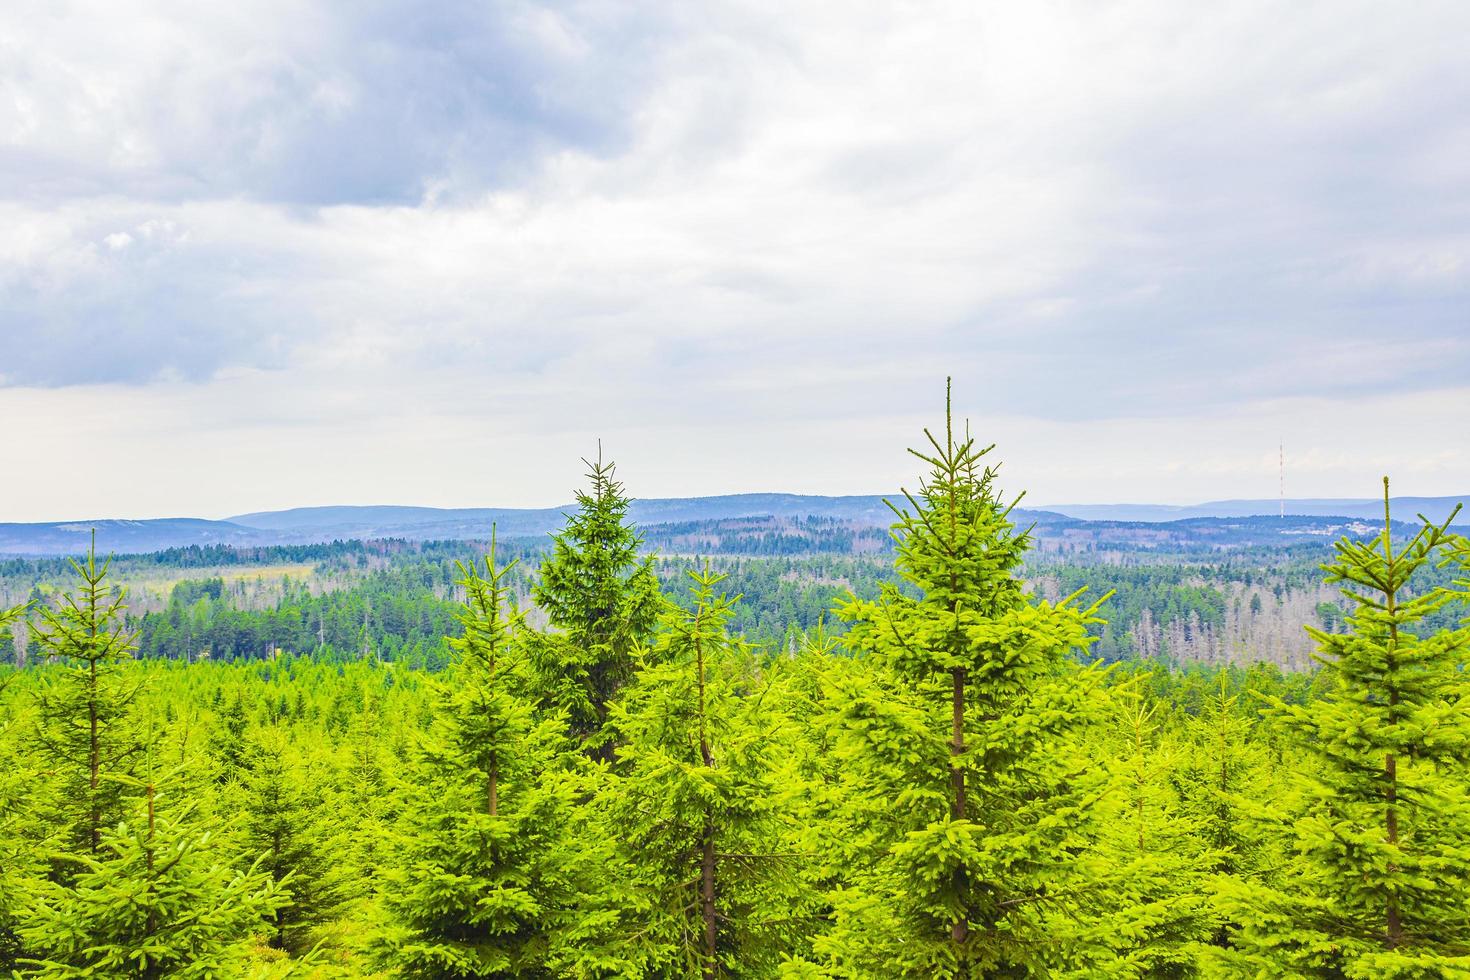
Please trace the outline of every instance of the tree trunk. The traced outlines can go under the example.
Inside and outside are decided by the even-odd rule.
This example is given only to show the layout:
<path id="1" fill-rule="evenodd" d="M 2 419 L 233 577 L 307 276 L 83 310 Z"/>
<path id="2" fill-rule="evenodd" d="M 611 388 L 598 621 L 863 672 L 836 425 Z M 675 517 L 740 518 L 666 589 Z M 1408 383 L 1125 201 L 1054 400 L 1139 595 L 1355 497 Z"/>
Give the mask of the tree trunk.
<path id="1" fill-rule="evenodd" d="M 1386 838 L 1390 847 L 1396 849 L 1398 844 L 1397 785 L 1396 757 L 1391 753 L 1387 753 L 1384 768 L 1386 811 Z M 1386 591 L 1386 613 L 1389 618 L 1389 640 L 1386 664 L 1390 706 L 1396 706 L 1400 699 L 1395 674 L 1398 645 L 1398 627 L 1395 619 L 1396 607 L 1396 588 Z M 1385 944 L 1390 950 L 1402 944 L 1403 932 L 1397 894 L 1391 890 L 1387 895 L 1385 912 L 1386 924 Z M 1389 483 L 1384 477 L 1384 508 L 1385 520 L 1384 541 L 1385 557 L 1391 566 L 1394 560 L 1391 535 L 1392 527 L 1389 512 Z M 1395 861 L 1387 863 L 1387 871 L 1391 876 L 1399 870 Z"/>
<path id="2" fill-rule="evenodd" d="M 488 777 L 487 814 L 493 817 L 498 816 L 498 755 L 492 752 Z"/>
<path id="3" fill-rule="evenodd" d="M 702 841 L 700 894 L 703 931 L 703 978 L 713 980 L 718 976 L 717 945 L 718 936 L 715 897 L 716 856 L 715 847 L 715 829 L 712 815 L 706 812 Z M 702 764 L 708 768 L 715 768 L 708 737 L 706 675 L 702 642 L 696 637 L 695 647 L 699 705 L 699 739 Z"/>
<path id="4" fill-rule="evenodd" d="M 965 819 L 967 809 L 965 771 L 960 757 L 964 750 L 964 707 L 966 672 L 963 667 L 955 667 L 952 673 L 953 682 L 951 763 L 951 778 L 953 794 L 952 817 L 955 821 Z M 952 942 L 958 946 L 967 940 L 968 930 L 967 916 L 961 912 L 953 924 L 951 934 Z M 953 883 L 957 893 L 962 893 L 966 886 L 966 876 L 963 867 L 955 869 Z"/>
<path id="5" fill-rule="evenodd" d="M 701 881 L 701 906 L 703 929 L 703 950 L 704 958 L 703 977 L 707 980 L 713 980 L 718 976 L 717 947 L 717 923 L 715 899 L 715 877 L 716 863 L 714 822 L 707 820 L 705 825 L 702 846 Z"/>

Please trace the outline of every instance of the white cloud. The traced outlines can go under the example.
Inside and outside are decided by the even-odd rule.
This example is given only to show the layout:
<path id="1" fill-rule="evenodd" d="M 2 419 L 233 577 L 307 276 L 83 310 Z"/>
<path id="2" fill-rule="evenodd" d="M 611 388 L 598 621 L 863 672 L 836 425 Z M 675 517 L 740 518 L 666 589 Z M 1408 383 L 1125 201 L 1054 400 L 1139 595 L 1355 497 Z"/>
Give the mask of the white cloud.
<path id="1" fill-rule="evenodd" d="M 0 402 L 155 457 L 202 446 L 294 474 L 285 488 L 261 465 L 229 466 L 231 486 L 146 481 L 133 509 L 153 513 L 357 498 L 447 502 L 440 477 L 482 430 L 524 463 L 454 502 L 545 502 L 566 495 L 536 483 L 536 461 L 574 462 L 597 431 L 621 434 L 652 480 L 643 493 L 755 488 L 882 489 L 900 476 L 875 460 L 933 404 L 946 373 L 980 419 L 1004 419 L 1046 498 L 1173 500 L 1245 494 L 1280 425 L 1248 421 L 1293 397 L 1314 400 L 1302 445 L 1398 440 L 1401 426 L 1357 413 L 1365 399 L 1409 399 L 1429 426 L 1463 426 L 1470 279 L 1470 175 L 1444 162 L 1470 138 L 1470 86 L 1456 41 L 1470 24 L 1463 5 L 1228 4 L 1207 9 L 1163 3 L 645 6 L 635 18 L 614 4 L 444 6 L 426 18 L 393 1 L 360 9 L 269 0 L 219 12 L 128 3 L 80 15 L 46 5 L 0 13 L 0 205 L 0 385 Z M 693 417 L 739 448 L 740 467 L 659 460 L 657 445 L 682 446 Z M 1470 486 L 1470 464 L 1427 440 L 1394 462 L 1432 482 Z M 57 488 L 21 488 L 17 509 L 108 510 Z M 1312 471 L 1312 494 L 1349 494 L 1347 465 Z"/>

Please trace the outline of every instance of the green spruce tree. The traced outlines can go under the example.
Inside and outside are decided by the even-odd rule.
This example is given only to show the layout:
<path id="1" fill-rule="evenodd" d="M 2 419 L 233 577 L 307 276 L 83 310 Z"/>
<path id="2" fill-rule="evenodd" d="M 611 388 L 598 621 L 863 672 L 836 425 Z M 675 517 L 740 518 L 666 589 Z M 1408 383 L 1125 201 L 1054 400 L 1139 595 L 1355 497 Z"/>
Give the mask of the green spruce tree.
<path id="1" fill-rule="evenodd" d="M 1343 634 L 1307 628 L 1318 644 L 1318 662 L 1331 687 L 1324 697 L 1299 706 L 1274 698 L 1270 710 L 1301 758 L 1299 801 L 1286 825 L 1295 858 L 1275 883 L 1241 882 L 1223 895 L 1223 912 L 1238 925 L 1229 948 L 1213 958 L 1230 975 L 1377 978 L 1470 977 L 1470 724 L 1470 687 L 1466 678 L 1470 628 L 1425 629 L 1427 619 L 1466 597 L 1462 588 L 1416 588 L 1416 575 L 1440 559 L 1452 541 L 1447 525 L 1426 521 L 1408 541 L 1395 541 L 1384 478 L 1384 531 L 1368 541 L 1343 538 L 1325 571 L 1355 606 Z"/>
<path id="2" fill-rule="evenodd" d="M 573 735 L 585 741 L 602 759 L 611 757 L 607 748 L 599 748 L 599 737 L 611 699 L 633 677 L 635 649 L 650 637 L 663 604 L 651 557 L 638 558 L 641 539 L 628 523 L 629 499 L 614 476 L 615 465 L 603 462 L 600 453 L 596 463 L 588 461 L 591 489 L 577 493 L 577 511 L 568 517 L 566 528 L 555 537 L 551 555 L 543 562 L 533 596 L 550 621 L 551 631 L 534 635 L 529 649 L 537 688 L 543 706 L 567 713 Z"/>
<path id="3" fill-rule="evenodd" d="M 835 748 L 850 784 L 838 859 L 851 869 L 846 888 L 836 895 L 835 929 L 818 944 L 838 975 L 939 977 L 1043 974 L 1065 964 L 1078 941 L 1077 913 L 1090 878 L 1083 857 L 1089 849 L 1093 789 L 1079 736 L 1097 712 L 1095 688 L 1100 671 L 1076 669 L 1068 655 L 1087 646 L 1096 607 L 1078 608 L 1074 596 L 1058 604 L 1031 599 L 1018 569 L 1031 538 L 1016 530 L 995 488 L 995 467 L 984 465 L 989 449 L 956 434 L 948 410 L 944 432 L 924 451 L 910 450 L 930 467 L 929 478 L 901 510 L 894 529 L 898 571 L 908 589 L 885 584 L 879 601 L 851 600 L 840 613 L 851 626 L 845 642 L 868 669 L 832 690 L 840 734 Z"/>
<path id="4" fill-rule="evenodd" d="M 63 594 L 56 605 L 37 605 L 39 622 L 31 623 L 33 648 L 38 660 L 53 658 L 61 663 L 37 689 L 38 720 L 34 745 L 46 759 L 56 785 L 58 810 L 51 819 L 58 828 L 61 848 L 92 855 L 101 849 L 104 831 L 121 820 L 136 783 L 125 778 L 133 772 L 143 747 L 132 712 L 141 684 L 127 667 L 132 658 L 133 640 L 125 625 L 126 594 L 106 582 L 111 560 L 97 564 L 94 530 L 92 545 L 84 561 L 69 563 L 80 580 L 75 592 Z M 57 868 L 64 876 L 67 865 Z"/>
<path id="5" fill-rule="evenodd" d="M 1203 894 L 1209 905 L 1211 933 L 1203 942 L 1227 948 L 1239 925 L 1220 917 L 1217 896 L 1240 886 L 1240 882 L 1268 882 L 1285 860 L 1279 835 L 1272 832 L 1272 825 L 1287 794 L 1278 777 L 1279 768 L 1270 748 L 1258 733 L 1259 714 L 1249 714 L 1241 694 L 1230 692 L 1230 671 L 1223 669 L 1218 674 L 1214 692 L 1206 698 L 1199 716 L 1188 718 L 1177 778 L 1183 814 L 1196 826 L 1197 839 L 1205 856 Z"/>
<path id="6" fill-rule="evenodd" d="M 714 590 L 724 577 L 707 569 L 690 573 L 692 609 L 670 608 L 645 666 L 612 709 L 610 724 L 619 737 L 618 760 L 621 777 L 603 801 L 607 831 L 622 844 L 624 884 L 632 919 L 619 946 L 625 973 L 642 976 L 717 978 L 772 976 L 800 930 L 803 899 L 793 856 L 782 852 L 785 833 L 773 744 L 785 725 L 751 649 L 728 632 L 735 600 Z"/>
<path id="7" fill-rule="evenodd" d="M 293 747 L 291 735 L 276 726 L 254 732 L 247 750 L 248 763 L 243 780 L 242 843 L 245 857 L 260 871 L 268 875 L 280 890 L 281 900 L 271 915 L 269 945 L 296 955 L 306 951 L 312 946 L 312 930 L 329 920 L 338 901 L 333 888 L 333 855 L 321 808 L 322 773 L 311 774 L 303 755 Z"/>
<path id="8" fill-rule="evenodd" d="M 1146 699 L 1134 685 L 1114 691 L 1115 717 L 1111 745 L 1099 745 L 1099 753 L 1113 760 L 1112 787 L 1100 807 L 1103 825 L 1101 890 L 1094 932 L 1099 953 L 1085 963 L 1082 975 L 1136 978 L 1186 978 L 1198 975 L 1196 946 L 1210 937 L 1213 925 L 1203 888 L 1213 858 L 1203 834 L 1203 819 L 1189 808 L 1181 792 L 1180 780 L 1186 746 L 1168 727 L 1160 703 Z"/>
<path id="9" fill-rule="evenodd" d="M 383 874 L 383 903 L 389 918 L 377 942 L 377 959 L 396 976 L 432 980 L 553 976 L 553 945 L 577 897 L 571 825 L 578 786 L 564 774 L 565 718 L 559 713 L 538 717 L 532 701 L 522 694 L 524 663 L 506 578 L 514 565 L 497 568 L 493 540 L 484 571 L 461 565 L 467 607 L 462 614 L 463 637 L 452 641 L 456 659 L 445 680 L 434 685 L 437 703 L 432 729 L 420 744 L 407 788 L 397 855 Z"/>

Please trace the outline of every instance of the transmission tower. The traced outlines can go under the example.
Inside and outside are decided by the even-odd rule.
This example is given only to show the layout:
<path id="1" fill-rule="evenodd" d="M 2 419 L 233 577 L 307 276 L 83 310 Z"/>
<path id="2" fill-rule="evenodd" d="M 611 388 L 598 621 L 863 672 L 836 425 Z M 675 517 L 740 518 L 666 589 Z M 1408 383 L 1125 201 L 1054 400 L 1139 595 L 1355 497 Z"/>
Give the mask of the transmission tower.
<path id="1" fill-rule="evenodd" d="M 1284 503 L 1284 440 L 1279 445 L 1279 487 L 1280 517 L 1284 519 L 1285 514 Z"/>

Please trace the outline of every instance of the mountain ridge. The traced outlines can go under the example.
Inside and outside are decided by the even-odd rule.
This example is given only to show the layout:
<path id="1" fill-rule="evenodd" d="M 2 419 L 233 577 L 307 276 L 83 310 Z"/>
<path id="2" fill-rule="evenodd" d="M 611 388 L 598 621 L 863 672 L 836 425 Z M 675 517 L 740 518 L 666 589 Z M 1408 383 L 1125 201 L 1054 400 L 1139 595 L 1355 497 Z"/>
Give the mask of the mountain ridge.
<path id="1" fill-rule="evenodd" d="M 388 505 L 306 507 L 241 514 L 222 520 L 187 518 L 77 520 L 36 523 L 0 523 L 0 554 L 39 556 L 77 554 L 84 551 L 95 527 L 100 549 L 117 553 L 141 553 L 195 545 L 263 546 L 328 542 L 333 540 L 401 538 L 420 541 L 488 538 L 493 523 L 503 538 L 540 536 L 559 529 L 574 503 L 546 508 L 442 508 Z M 894 516 L 881 495 L 824 496 L 781 493 L 751 493 L 704 497 L 634 499 L 629 508 L 630 520 L 641 526 L 765 517 L 786 520 L 818 517 L 867 527 L 891 525 Z M 1081 524 L 1137 527 L 1142 535 L 1150 527 L 1214 521 L 1275 519 L 1279 501 L 1238 500 L 1186 506 L 1119 504 L 1056 505 L 1015 511 L 1017 521 L 1056 530 Z M 1279 533 L 1326 533 L 1312 528 L 1382 520 L 1382 501 L 1348 498 L 1288 500 L 1288 525 Z M 1397 521 L 1413 521 L 1421 511 L 1432 519 L 1443 519 L 1460 497 L 1402 497 L 1391 500 Z"/>

